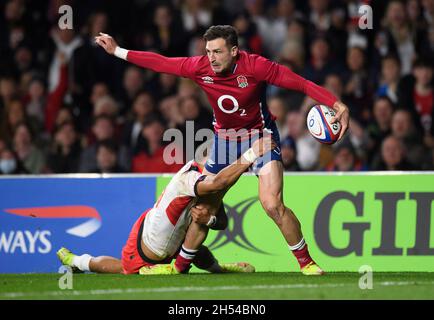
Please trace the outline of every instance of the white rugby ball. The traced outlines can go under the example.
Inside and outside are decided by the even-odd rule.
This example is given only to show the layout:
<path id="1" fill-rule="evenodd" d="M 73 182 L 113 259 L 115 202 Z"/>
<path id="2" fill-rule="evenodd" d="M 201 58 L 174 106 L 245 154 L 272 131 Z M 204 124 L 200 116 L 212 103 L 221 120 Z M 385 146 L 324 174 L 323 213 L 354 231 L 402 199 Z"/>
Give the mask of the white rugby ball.
<path id="1" fill-rule="evenodd" d="M 335 116 L 336 112 L 331 108 L 327 106 L 323 105 L 314 105 L 310 110 L 307 116 L 307 127 L 312 136 L 322 143 L 328 144 L 332 144 L 336 142 L 339 136 L 341 129 L 341 125 L 338 121 L 332 124 L 330 123 L 331 119 Z"/>

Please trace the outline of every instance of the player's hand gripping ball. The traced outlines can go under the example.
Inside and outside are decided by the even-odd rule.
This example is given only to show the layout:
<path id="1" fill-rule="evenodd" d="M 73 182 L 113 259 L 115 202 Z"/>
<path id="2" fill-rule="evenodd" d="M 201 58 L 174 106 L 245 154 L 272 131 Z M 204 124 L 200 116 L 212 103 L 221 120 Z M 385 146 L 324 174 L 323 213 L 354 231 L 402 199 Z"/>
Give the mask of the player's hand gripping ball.
<path id="1" fill-rule="evenodd" d="M 332 124 L 331 120 L 337 113 L 331 108 L 327 106 L 323 105 L 314 105 L 310 110 L 307 116 L 307 127 L 312 136 L 322 143 L 328 144 L 332 144 L 336 142 L 339 136 L 341 129 L 341 124 L 337 121 Z"/>

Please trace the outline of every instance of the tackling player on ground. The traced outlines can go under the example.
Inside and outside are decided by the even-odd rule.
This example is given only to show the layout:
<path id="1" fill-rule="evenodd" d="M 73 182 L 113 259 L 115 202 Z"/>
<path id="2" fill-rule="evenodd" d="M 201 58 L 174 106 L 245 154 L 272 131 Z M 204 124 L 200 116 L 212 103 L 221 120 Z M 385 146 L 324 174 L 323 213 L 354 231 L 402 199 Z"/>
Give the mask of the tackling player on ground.
<path id="1" fill-rule="evenodd" d="M 275 144 L 270 136 L 258 140 L 235 162 L 214 176 L 206 176 L 202 174 L 203 164 L 199 162 L 189 161 L 171 180 L 153 207 L 142 214 L 133 226 L 126 244 L 122 251 L 122 259 L 107 256 L 93 257 L 88 254 L 78 256 L 73 254 L 67 248 L 61 248 L 57 254 L 62 263 L 82 271 L 88 271 L 100 273 L 147 274 L 169 274 L 188 273 L 192 262 L 199 268 L 215 273 L 226 272 L 254 272 L 254 267 L 246 263 L 219 264 L 207 247 L 202 245 L 207 235 L 208 227 L 223 230 L 227 224 L 227 219 L 221 203 L 214 207 L 208 203 L 209 198 L 231 187 L 256 159 L 274 148 Z M 199 203 L 201 209 L 196 209 L 194 221 L 191 221 L 190 211 L 194 211 Z M 175 258 L 174 267 L 169 263 Z M 221 209 L 217 216 L 214 215 L 219 208 Z M 214 219 L 209 219 L 212 213 Z"/>
<path id="2" fill-rule="evenodd" d="M 112 37 L 102 33 L 95 38 L 96 43 L 105 49 L 107 53 L 156 72 L 167 73 L 189 78 L 196 82 L 206 93 L 214 112 L 214 125 L 215 133 L 214 146 L 205 168 L 207 174 L 216 174 L 235 160 L 257 139 L 266 131 L 271 132 L 275 141 L 279 144 L 280 138 L 275 122 L 266 104 L 265 95 L 266 84 L 270 84 L 304 93 L 320 103 L 332 107 L 337 113 L 332 122 L 340 121 L 342 128 L 339 139 L 343 137 L 348 127 L 349 119 L 348 107 L 325 89 L 299 76 L 286 67 L 278 64 L 258 55 L 239 50 L 237 33 L 232 26 L 211 26 L 204 35 L 207 55 L 203 56 L 170 58 L 152 52 L 134 51 L 120 48 Z M 279 146 L 256 161 L 254 171 L 259 174 L 259 199 L 264 209 L 277 225 L 297 260 L 303 273 L 307 275 L 319 275 L 324 273 L 310 256 L 307 245 L 302 234 L 300 222 L 291 209 L 287 208 L 283 202 L 283 170 Z M 223 197 L 224 191 L 219 196 Z"/>

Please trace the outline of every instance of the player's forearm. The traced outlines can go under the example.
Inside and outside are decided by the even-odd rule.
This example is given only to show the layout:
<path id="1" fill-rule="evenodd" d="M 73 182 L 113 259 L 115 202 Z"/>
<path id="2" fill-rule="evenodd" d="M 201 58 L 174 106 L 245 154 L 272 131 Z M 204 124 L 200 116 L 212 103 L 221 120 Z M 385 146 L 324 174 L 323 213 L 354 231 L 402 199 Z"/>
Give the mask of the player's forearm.
<path id="1" fill-rule="evenodd" d="M 138 51 L 128 50 L 118 47 L 115 50 L 114 55 L 129 62 L 133 63 L 141 67 L 149 69 L 155 72 L 167 73 L 177 75 L 181 75 L 181 68 L 185 58 L 169 58 L 156 53 L 144 51 Z"/>
<path id="2" fill-rule="evenodd" d="M 232 186 L 239 178 L 250 166 L 258 157 L 255 153 L 251 147 L 235 162 L 230 165 L 218 173 L 214 178 L 217 185 L 219 185 L 219 191 L 227 188 Z"/>
<path id="3" fill-rule="evenodd" d="M 214 178 L 214 183 L 216 186 L 216 191 L 220 191 L 225 189 L 233 185 L 245 171 L 249 168 L 251 164 L 243 162 L 245 163 L 233 163 L 224 169 L 219 172 Z"/>
<path id="4" fill-rule="evenodd" d="M 331 93 L 326 89 L 310 81 L 306 80 L 305 87 L 305 91 L 304 89 L 305 94 L 322 104 L 332 107 L 338 99 Z"/>
<path id="5" fill-rule="evenodd" d="M 337 100 L 337 98 L 330 92 L 324 88 L 298 75 L 287 68 L 279 65 L 279 75 L 276 80 L 278 86 L 302 92 L 310 97 L 315 100 L 322 104 L 332 107 Z"/>

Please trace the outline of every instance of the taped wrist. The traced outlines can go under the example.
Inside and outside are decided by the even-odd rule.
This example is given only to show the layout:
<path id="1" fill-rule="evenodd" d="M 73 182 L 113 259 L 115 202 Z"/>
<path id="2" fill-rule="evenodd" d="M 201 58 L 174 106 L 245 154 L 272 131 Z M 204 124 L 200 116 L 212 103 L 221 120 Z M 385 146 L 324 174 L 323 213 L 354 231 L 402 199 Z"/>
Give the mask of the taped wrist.
<path id="1" fill-rule="evenodd" d="M 257 159 L 257 155 L 254 152 L 252 148 L 249 148 L 243 155 L 244 159 L 250 163 L 256 162 L 254 161 Z"/>
<path id="2" fill-rule="evenodd" d="M 120 48 L 118 45 L 115 49 L 114 54 L 115 56 L 124 60 L 127 60 L 128 50 L 126 49 Z"/>

